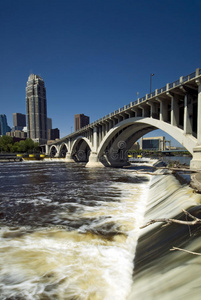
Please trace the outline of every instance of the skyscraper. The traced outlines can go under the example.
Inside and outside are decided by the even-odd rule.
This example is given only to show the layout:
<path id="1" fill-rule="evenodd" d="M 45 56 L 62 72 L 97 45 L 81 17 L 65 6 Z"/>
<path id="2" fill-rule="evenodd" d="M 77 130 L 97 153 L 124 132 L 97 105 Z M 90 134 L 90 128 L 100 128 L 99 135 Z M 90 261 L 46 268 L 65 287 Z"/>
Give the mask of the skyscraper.
<path id="1" fill-rule="evenodd" d="M 31 74 L 28 79 L 27 84 L 26 91 L 26 95 L 27 127 L 27 132 L 28 138 L 30 138 L 40 143 L 46 143 L 47 139 L 47 111 L 46 94 L 46 90 L 43 79 L 39 76 L 37 75 Z"/>
<path id="2" fill-rule="evenodd" d="M 5 114 L 1 114 L 0 117 L 0 135 L 6 135 L 6 132 L 10 132 L 11 129 L 10 128 L 7 123 L 7 118 Z"/>
<path id="3" fill-rule="evenodd" d="M 76 114 L 75 117 L 75 131 L 76 131 L 85 126 L 89 124 L 89 117 L 84 115 L 85 114 Z"/>
<path id="4" fill-rule="evenodd" d="M 22 130 L 25 126 L 26 128 L 26 115 L 19 113 L 13 113 L 13 129 L 16 130 Z"/>

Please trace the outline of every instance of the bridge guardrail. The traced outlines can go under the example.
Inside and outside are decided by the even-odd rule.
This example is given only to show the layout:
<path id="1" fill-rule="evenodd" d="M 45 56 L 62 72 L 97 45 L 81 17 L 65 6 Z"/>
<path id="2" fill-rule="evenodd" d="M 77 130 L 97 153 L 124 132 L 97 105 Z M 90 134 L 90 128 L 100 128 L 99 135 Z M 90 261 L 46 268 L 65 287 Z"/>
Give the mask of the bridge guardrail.
<path id="1" fill-rule="evenodd" d="M 189 75 L 185 76 L 182 78 L 182 82 L 184 82 L 188 81 L 188 76 Z"/>
<path id="2" fill-rule="evenodd" d="M 196 72 L 194 72 L 189 75 L 189 80 L 195 77 L 196 76 Z"/>
<path id="3" fill-rule="evenodd" d="M 139 103 L 140 103 L 146 100 L 146 96 L 143 97 L 139 99 Z"/>

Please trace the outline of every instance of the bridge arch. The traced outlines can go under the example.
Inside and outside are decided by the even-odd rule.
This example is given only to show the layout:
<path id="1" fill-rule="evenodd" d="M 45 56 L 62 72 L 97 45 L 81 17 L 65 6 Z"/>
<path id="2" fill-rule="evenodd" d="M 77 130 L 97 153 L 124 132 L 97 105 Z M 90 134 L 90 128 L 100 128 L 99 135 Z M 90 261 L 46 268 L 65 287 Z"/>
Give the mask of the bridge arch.
<path id="1" fill-rule="evenodd" d="M 59 157 L 63 157 L 62 158 L 66 157 L 66 153 L 68 152 L 68 147 L 66 143 L 64 141 L 59 147 L 59 152 L 58 150 L 59 154 Z"/>
<path id="2" fill-rule="evenodd" d="M 71 149 L 71 157 L 76 161 L 80 162 L 84 162 L 88 161 L 89 157 L 90 154 L 93 148 L 92 144 L 88 138 L 82 136 L 78 136 L 73 142 Z"/>
<path id="3" fill-rule="evenodd" d="M 59 153 L 59 150 L 57 145 L 51 145 L 51 147 L 49 149 L 49 153 L 50 157 L 58 157 Z"/>
<path id="4" fill-rule="evenodd" d="M 164 131 L 174 138 L 188 150 L 193 155 L 193 148 L 196 146 L 197 142 L 196 138 L 191 135 L 184 134 L 183 130 L 166 122 L 152 118 L 133 117 L 133 118 L 126 119 L 120 122 L 110 129 L 101 142 L 98 148 L 98 155 L 100 162 L 106 154 L 108 161 L 109 159 L 109 164 L 116 165 L 114 164 L 121 165 L 125 164 L 127 158 L 127 152 L 136 141 L 144 135 L 154 130 L 159 129 Z"/>

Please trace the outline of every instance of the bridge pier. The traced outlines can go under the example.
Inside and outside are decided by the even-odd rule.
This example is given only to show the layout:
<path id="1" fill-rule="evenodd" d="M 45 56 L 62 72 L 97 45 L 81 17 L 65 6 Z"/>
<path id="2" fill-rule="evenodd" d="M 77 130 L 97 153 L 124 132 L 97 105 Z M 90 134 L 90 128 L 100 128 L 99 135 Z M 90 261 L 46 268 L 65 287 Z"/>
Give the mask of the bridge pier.
<path id="1" fill-rule="evenodd" d="M 197 169 L 195 170 L 201 169 L 201 146 L 196 146 L 198 147 L 193 148 L 193 157 L 190 163 L 190 168 L 193 169 Z"/>
<path id="2" fill-rule="evenodd" d="M 91 152 L 89 157 L 89 161 L 87 163 L 85 167 L 93 167 L 91 168 L 100 167 L 104 167 L 104 165 L 99 161 L 98 156 L 96 152 Z"/>

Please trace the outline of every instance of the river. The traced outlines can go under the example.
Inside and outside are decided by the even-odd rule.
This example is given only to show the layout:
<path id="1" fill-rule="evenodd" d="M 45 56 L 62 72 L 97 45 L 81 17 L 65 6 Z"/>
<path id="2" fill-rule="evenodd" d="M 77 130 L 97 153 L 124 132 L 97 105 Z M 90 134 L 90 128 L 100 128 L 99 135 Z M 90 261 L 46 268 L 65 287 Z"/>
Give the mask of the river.
<path id="1" fill-rule="evenodd" d="M 138 228 L 150 219 L 163 216 L 170 217 L 177 216 L 183 208 L 195 206 L 200 202 L 200 195 L 195 194 L 187 185 L 181 185 L 174 176 L 159 174 L 153 175 L 135 173 L 136 168 L 141 171 L 152 171 L 151 167 L 144 164 L 128 169 L 96 168 L 87 168 L 81 163 L 52 162 L 30 162 L 0 163 L 0 300 L 95 300 L 188 299 L 182 289 L 186 279 L 177 280 L 177 286 L 168 283 L 169 273 L 165 271 L 165 265 L 169 271 L 172 257 L 166 256 L 164 262 L 159 255 L 161 251 L 169 254 L 170 245 L 165 242 L 172 229 L 158 237 L 158 243 L 155 247 L 155 230 L 161 231 L 158 225 L 154 225 L 143 230 Z M 175 275 L 179 278 L 179 271 L 183 262 L 177 254 L 171 254 L 179 259 L 177 264 L 174 259 Z M 199 299 L 200 288 L 192 281 L 196 289 L 194 294 L 199 296 L 190 299 Z M 199 239 L 194 244 L 194 250 L 198 249 Z M 198 269 L 192 271 L 198 278 Z M 196 263 L 201 264 L 200 258 L 196 257 Z M 184 265 L 190 264 L 187 258 Z M 160 258 L 158 265 L 156 257 Z M 160 280 L 160 286 L 156 283 Z"/>
<path id="2" fill-rule="evenodd" d="M 65 299 L 101 299 L 126 299 L 132 283 L 133 262 L 139 226 L 143 221 L 143 217 L 149 183 L 149 175 L 135 175 L 132 170 L 104 168 L 96 169 L 85 168 L 84 164 L 49 162 L 17 162 L 15 163 L 1 163 L 0 176 L 0 240 L 0 299 L 26 300 Z"/>

